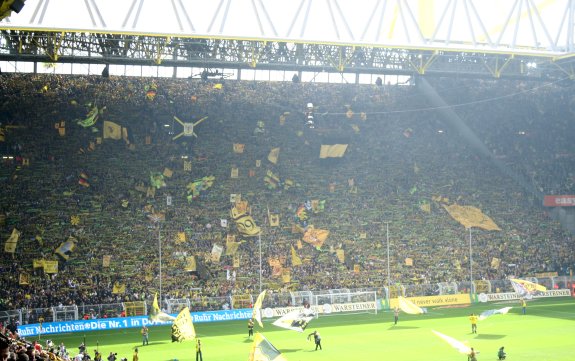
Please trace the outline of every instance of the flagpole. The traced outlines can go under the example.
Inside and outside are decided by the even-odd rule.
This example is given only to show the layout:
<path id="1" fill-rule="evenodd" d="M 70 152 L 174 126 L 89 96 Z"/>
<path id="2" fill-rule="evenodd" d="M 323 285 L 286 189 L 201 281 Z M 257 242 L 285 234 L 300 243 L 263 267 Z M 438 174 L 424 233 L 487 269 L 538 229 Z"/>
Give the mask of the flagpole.
<path id="1" fill-rule="evenodd" d="M 261 231 L 258 235 L 259 249 L 259 291 L 261 294 L 262 290 L 262 252 L 261 235 Z"/>
<path id="2" fill-rule="evenodd" d="M 160 307 L 161 309 L 162 295 L 162 255 L 161 234 L 161 224 L 159 220 L 158 223 L 158 236 L 159 256 L 159 298 Z"/>
<path id="3" fill-rule="evenodd" d="M 473 269 L 472 264 L 473 260 L 472 255 L 472 227 L 469 227 L 469 250 L 470 270 L 470 283 L 471 281 L 470 288 L 470 295 L 473 291 Z"/>
<path id="4" fill-rule="evenodd" d="M 387 279 L 388 291 L 391 283 L 390 272 L 390 254 L 389 235 L 389 222 L 386 222 L 386 240 L 387 246 L 386 244 L 387 250 L 387 267 L 388 281 Z"/>

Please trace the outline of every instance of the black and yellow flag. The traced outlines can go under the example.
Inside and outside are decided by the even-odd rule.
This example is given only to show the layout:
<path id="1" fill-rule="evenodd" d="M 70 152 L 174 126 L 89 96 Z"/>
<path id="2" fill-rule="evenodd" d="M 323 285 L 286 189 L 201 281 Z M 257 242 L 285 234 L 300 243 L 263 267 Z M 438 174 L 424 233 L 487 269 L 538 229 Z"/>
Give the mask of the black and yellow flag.
<path id="1" fill-rule="evenodd" d="M 104 121 L 103 128 L 103 138 L 106 139 L 111 139 L 118 140 L 122 139 L 122 127 L 119 125 L 113 122 L 109 121 Z"/>
<path id="2" fill-rule="evenodd" d="M 260 232 L 260 227 L 258 227 L 252 217 L 248 214 L 243 212 L 236 207 L 233 207 L 230 214 L 236 224 L 238 232 L 243 235 L 249 237 L 257 236 Z"/>
<path id="3" fill-rule="evenodd" d="M 171 329 L 171 336 L 172 342 L 179 342 L 187 340 L 192 340 L 196 337 L 196 333 L 188 307 L 185 307 L 178 315 L 173 322 Z"/>
<path id="4" fill-rule="evenodd" d="M 281 352 L 274 347 L 261 333 L 257 333 L 254 339 L 248 360 L 249 361 L 287 361 L 281 354 Z"/>

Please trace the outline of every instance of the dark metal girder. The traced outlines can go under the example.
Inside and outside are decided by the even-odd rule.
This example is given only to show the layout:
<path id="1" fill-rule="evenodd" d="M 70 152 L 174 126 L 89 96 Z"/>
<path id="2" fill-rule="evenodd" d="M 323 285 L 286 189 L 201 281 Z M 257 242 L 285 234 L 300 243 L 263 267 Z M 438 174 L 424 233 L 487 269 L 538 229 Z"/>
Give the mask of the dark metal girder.
<path id="1" fill-rule="evenodd" d="M 573 76 L 571 58 L 557 62 L 547 59 L 496 53 L 480 53 L 468 51 L 436 50 L 333 45 L 221 39 L 179 38 L 87 33 L 72 33 L 2 31 L 0 42 L 0 60 L 12 61 L 81 63 L 213 68 L 232 69 L 250 69 L 318 72 L 323 71 L 363 74 L 434 75 L 440 74 L 479 77 L 511 77 L 531 79 L 552 76 Z M 525 69 L 526 63 L 538 63 L 537 69 Z"/>

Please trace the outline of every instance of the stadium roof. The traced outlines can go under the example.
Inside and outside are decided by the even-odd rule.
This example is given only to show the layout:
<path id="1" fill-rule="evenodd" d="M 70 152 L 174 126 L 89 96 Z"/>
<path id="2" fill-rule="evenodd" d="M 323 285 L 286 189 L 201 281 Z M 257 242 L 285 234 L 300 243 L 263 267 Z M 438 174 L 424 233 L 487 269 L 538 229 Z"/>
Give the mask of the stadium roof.
<path id="1" fill-rule="evenodd" d="M 575 53 L 574 39 L 575 19 L 575 0 L 313 0 L 293 0 L 289 1 L 267 0 L 89 0 L 27 0 L 20 12 L 0 21 L 0 29 L 15 32 L 49 32 L 103 34 L 127 36 L 143 36 L 163 38 L 196 39 L 300 44 L 397 49 L 413 52 L 501 54 L 539 59 L 556 64 L 569 74 L 574 74 L 564 66 Z M 24 0 L 0 0 L 4 4 Z"/>

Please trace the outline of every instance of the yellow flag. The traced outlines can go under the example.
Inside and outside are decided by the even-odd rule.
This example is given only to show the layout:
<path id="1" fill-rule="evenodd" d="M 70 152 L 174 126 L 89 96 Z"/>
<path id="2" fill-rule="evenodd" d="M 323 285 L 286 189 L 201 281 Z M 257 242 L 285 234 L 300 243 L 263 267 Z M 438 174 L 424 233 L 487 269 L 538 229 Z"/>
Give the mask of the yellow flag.
<path id="1" fill-rule="evenodd" d="M 277 164 L 280 150 L 279 146 L 278 148 L 274 148 L 269 152 L 267 160 L 268 159 L 271 163 L 276 164 Z"/>
<path id="2" fill-rule="evenodd" d="M 115 282 L 113 286 L 112 293 L 113 294 L 124 294 L 126 290 L 126 285 L 124 284 L 120 284 L 119 282 Z"/>
<path id="3" fill-rule="evenodd" d="M 254 304 L 252 312 L 252 318 L 256 320 L 260 326 L 261 327 L 263 328 L 263 324 L 261 320 L 261 310 L 264 298 L 265 298 L 266 290 L 263 290 L 258 296 L 255 303 Z"/>
<path id="4" fill-rule="evenodd" d="M 291 260 L 292 266 L 300 266 L 302 263 L 301 258 L 297 255 L 296 251 L 292 245 L 291 248 Z"/>
<path id="5" fill-rule="evenodd" d="M 529 281 L 518 279 L 510 279 L 513 287 L 516 293 L 522 297 L 527 295 L 531 295 L 547 291 L 546 287 Z"/>
<path id="6" fill-rule="evenodd" d="M 127 143 L 125 144 L 130 144 L 129 139 L 128 133 L 128 129 L 124 127 L 123 126 L 121 130 L 122 132 L 122 139 Z"/>
<path id="7" fill-rule="evenodd" d="M 419 206 L 422 211 L 426 213 L 431 213 L 431 204 L 429 203 L 424 203 Z"/>
<path id="8" fill-rule="evenodd" d="M 245 236 L 251 237 L 252 236 L 256 236 L 260 233 L 260 229 L 255 223 L 252 217 L 246 213 L 243 213 L 242 210 L 237 208 L 237 207 L 233 207 L 230 213 L 236 224 L 239 233 Z"/>
<path id="9" fill-rule="evenodd" d="M 197 270 L 197 266 L 195 256 L 191 256 L 187 258 L 187 263 L 185 269 L 185 271 L 190 272 L 194 272 Z"/>
<path id="10" fill-rule="evenodd" d="M 498 269 L 500 265 L 500 259 L 495 257 L 493 257 L 491 261 L 491 268 L 496 269 Z"/>
<path id="11" fill-rule="evenodd" d="M 337 157 L 343 157 L 347 149 L 348 145 L 349 144 L 335 144 L 333 145 L 321 145 L 320 153 L 319 158 L 324 159 L 324 158 Z"/>
<path id="12" fill-rule="evenodd" d="M 111 259 L 111 255 L 105 255 L 103 256 L 102 267 L 110 267 Z"/>
<path id="13" fill-rule="evenodd" d="M 233 145 L 233 149 L 234 153 L 238 153 L 239 154 L 243 153 L 245 148 L 245 144 L 235 143 Z"/>
<path id="14" fill-rule="evenodd" d="M 173 172 L 172 170 L 168 168 L 164 168 L 163 175 L 168 178 L 171 178 L 173 176 Z"/>
<path id="15" fill-rule="evenodd" d="M 259 333 L 258 332 L 254 338 L 248 361 L 288 361 L 281 354 L 264 336 Z"/>
<path id="16" fill-rule="evenodd" d="M 26 273 L 20 273 L 19 276 L 19 285 L 28 285 L 30 281 L 30 275 Z"/>
<path id="17" fill-rule="evenodd" d="M 345 262 L 345 251 L 342 249 L 337 249 L 336 252 L 336 256 L 341 264 Z"/>
<path id="18" fill-rule="evenodd" d="M 212 248 L 211 255 L 211 260 L 213 263 L 217 263 L 221 260 L 220 259 L 223 252 L 223 247 L 214 243 Z"/>
<path id="19" fill-rule="evenodd" d="M 184 232 L 179 232 L 177 233 L 176 244 L 186 243 L 186 233 Z"/>
<path id="20" fill-rule="evenodd" d="M 239 254 L 235 254 L 233 257 L 233 267 L 235 268 L 239 268 L 240 266 L 240 258 Z"/>
<path id="21" fill-rule="evenodd" d="M 291 270 L 288 268 L 284 268 L 283 270 L 282 268 L 281 278 L 282 276 L 282 281 L 284 284 L 292 282 L 291 281 Z"/>
<path id="22" fill-rule="evenodd" d="M 443 205 L 452 218 L 453 218 L 461 224 L 465 226 L 465 228 L 475 227 L 487 230 L 502 230 L 494 222 L 491 218 L 484 214 L 482 212 L 480 209 L 472 206 L 462 206 L 455 204 L 449 206 Z"/>
<path id="23" fill-rule="evenodd" d="M 122 139 L 122 127 L 119 125 L 113 122 L 109 121 L 104 121 L 103 126 L 103 138 L 106 139 L 111 139 L 118 140 Z"/>
<path id="24" fill-rule="evenodd" d="M 269 218 L 270 227 L 279 227 L 280 223 L 279 216 L 278 214 L 271 214 L 270 213 Z"/>
<path id="25" fill-rule="evenodd" d="M 409 300 L 399 295 L 398 300 L 399 304 L 399 308 L 404 312 L 410 314 L 422 314 L 424 313 L 423 309 L 422 309 Z"/>
<path id="26" fill-rule="evenodd" d="M 304 241 L 312 245 L 317 248 L 320 248 L 328 237 L 330 232 L 328 230 L 316 229 L 310 226 L 303 236 L 303 241 Z"/>
<path id="27" fill-rule="evenodd" d="M 20 234 L 21 234 L 15 227 L 12 232 L 10 237 L 7 240 L 5 244 L 5 253 L 10 253 L 14 254 L 15 253 Z"/>
<path id="28" fill-rule="evenodd" d="M 221 83 L 217 83 L 213 85 L 213 89 L 217 89 L 221 90 L 223 88 L 223 84 Z"/>
<path id="29" fill-rule="evenodd" d="M 232 237 L 228 236 L 226 240 L 226 255 L 231 256 L 235 255 L 238 249 L 241 242 L 235 242 L 235 237 Z"/>
<path id="30" fill-rule="evenodd" d="M 76 247 L 77 240 L 74 237 L 70 236 L 66 241 L 61 243 L 57 249 L 55 251 L 56 254 L 64 259 L 64 260 L 68 260 L 74 251 Z"/>
<path id="31" fill-rule="evenodd" d="M 44 260 L 42 259 L 33 259 L 33 268 L 43 268 L 44 266 Z"/>
<path id="32" fill-rule="evenodd" d="M 171 329 L 172 329 L 172 333 L 171 337 L 173 342 L 179 342 L 187 340 L 192 340 L 196 337 L 196 333 L 188 307 L 183 308 L 173 322 Z"/>

